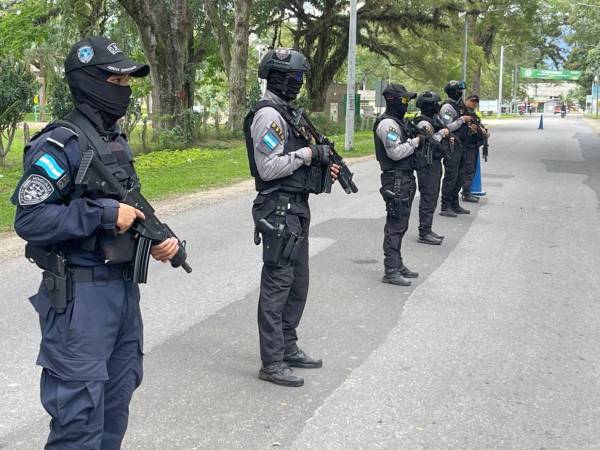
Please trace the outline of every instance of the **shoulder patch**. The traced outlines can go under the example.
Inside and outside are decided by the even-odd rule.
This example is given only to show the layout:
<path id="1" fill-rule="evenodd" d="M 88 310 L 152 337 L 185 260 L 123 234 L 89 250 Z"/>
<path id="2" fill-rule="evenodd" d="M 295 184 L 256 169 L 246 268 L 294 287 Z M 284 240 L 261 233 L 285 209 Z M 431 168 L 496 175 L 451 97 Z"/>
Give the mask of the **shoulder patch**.
<path id="1" fill-rule="evenodd" d="M 391 142 L 397 142 L 399 137 L 398 133 L 392 128 L 394 127 L 390 127 L 390 129 L 387 133 L 386 139 Z"/>
<path id="2" fill-rule="evenodd" d="M 58 162 L 48 153 L 45 153 L 33 164 L 43 169 L 47 173 L 48 177 L 54 180 L 58 180 L 65 172 L 65 170 L 61 168 Z"/>
<path id="3" fill-rule="evenodd" d="M 274 150 L 282 141 L 276 133 L 272 129 L 268 129 L 262 139 L 263 143 L 271 150 Z"/>
<path id="4" fill-rule="evenodd" d="M 18 194 L 18 203 L 22 206 L 27 206 L 39 204 L 50 197 L 54 191 L 54 188 L 49 181 L 40 175 L 32 174 L 22 184 Z"/>
<path id="5" fill-rule="evenodd" d="M 284 135 L 282 130 L 277 123 L 273 122 L 272 122 L 270 126 L 271 129 L 275 131 L 275 132 L 279 137 L 282 142 L 284 139 Z"/>

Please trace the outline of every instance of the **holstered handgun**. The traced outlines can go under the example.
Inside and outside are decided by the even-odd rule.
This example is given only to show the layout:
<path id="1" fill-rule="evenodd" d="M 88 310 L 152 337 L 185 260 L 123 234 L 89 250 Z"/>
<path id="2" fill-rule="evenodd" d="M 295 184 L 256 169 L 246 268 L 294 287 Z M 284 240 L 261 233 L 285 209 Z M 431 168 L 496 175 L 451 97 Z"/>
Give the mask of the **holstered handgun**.
<path id="1" fill-rule="evenodd" d="M 63 313 L 67 307 L 67 303 L 73 299 L 72 284 L 69 275 L 68 267 L 66 258 L 61 254 L 46 247 L 35 246 L 29 243 L 25 246 L 25 257 L 43 270 L 43 286 L 47 289 L 50 306 L 56 309 L 57 313 Z"/>

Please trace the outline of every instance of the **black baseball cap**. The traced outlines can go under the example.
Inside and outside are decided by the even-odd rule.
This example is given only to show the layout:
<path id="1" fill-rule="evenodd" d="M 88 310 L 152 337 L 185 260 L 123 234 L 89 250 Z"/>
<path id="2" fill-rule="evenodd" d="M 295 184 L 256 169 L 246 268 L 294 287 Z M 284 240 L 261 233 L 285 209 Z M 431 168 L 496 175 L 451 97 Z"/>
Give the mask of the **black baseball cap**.
<path id="1" fill-rule="evenodd" d="M 115 42 L 108 39 L 102 36 L 97 36 L 84 39 L 75 44 L 71 49 L 65 61 L 65 73 L 88 66 L 95 66 L 107 72 L 122 75 L 129 75 L 135 77 L 144 77 L 148 75 L 150 70 L 148 64 L 134 62 L 126 57 Z"/>
<path id="2" fill-rule="evenodd" d="M 387 98 L 387 96 L 398 98 L 398 99 L 403 98 L 412 99 L 416 97 L 418 93 L 408 91 L 402 84 L 391 83 L 383 90 L 382 95 Z"/>
<path id="3" fill-rule="evenodd" d="M 479 96 L 476 94 L 470 94 L 466 99 L 466 101 L 474 101 L 479 102 L 480 100 Z"/>

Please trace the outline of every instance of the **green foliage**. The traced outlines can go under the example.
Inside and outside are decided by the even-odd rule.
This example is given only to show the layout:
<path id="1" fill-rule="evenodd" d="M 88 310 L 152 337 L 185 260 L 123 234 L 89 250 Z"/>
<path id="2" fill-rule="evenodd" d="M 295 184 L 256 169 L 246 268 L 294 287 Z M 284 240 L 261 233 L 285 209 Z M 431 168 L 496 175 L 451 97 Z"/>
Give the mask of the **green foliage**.
<path id="1" fill-rule="evenodd" d="M 14 61 L 10 58 L 0 60 L 0 165 L 4 165 L 6 157 L 11 149 L 17 127 L 24 115 L 32 106 L 34 96 L 38 87 L 38 83 L 26 64 Z"/>
<path id="2" fill-rule="evenodd" d="M 48 108 L 54 120 L 62 119 L 68 113 L 72 110 L 74 106 L 71 93 L 68 86 L 66 79 L 62 77 L 55 77 L 52 81 L 48 98 Z"/>

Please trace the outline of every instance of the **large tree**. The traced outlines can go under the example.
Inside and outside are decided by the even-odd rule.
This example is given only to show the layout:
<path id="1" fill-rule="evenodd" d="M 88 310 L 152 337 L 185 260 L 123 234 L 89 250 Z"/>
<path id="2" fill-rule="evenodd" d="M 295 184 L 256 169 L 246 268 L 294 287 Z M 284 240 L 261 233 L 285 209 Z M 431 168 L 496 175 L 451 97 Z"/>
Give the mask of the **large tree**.
<path id="1" fill-rule="evenodd" d="M 188 91 L 191 85 L 186 78 L 186 70 L 190 54 L 189 50 L 190 42 L 193 38 L 193 16 L 188 4 L 188 0 L 118 0 L 130 15 L 137 26 L 145 56 L 150 67 L 152 86 L 152 113 L 155 126 L 160 129 L 170 129 L 179 122 L 182 112 L 187 108 L 192 106 L 189 102 L 191 97 Z"/>
<path id="2" fill-rule="evenodd" d="M 242 121 L 247 109 L 246 100 L 246 78 L 248 62 L 248 52 L 251 21 L 251 12 L 252 0 L 233 0 L 233 2 L 226 2 L 214 0 L 204 0 L 205 9 L 215 36 L 219 44 L 219 51 L 224 68 L 228 76 L 229 102 L 229 114 L 228 123 L 231 130 L 241 130 Z M 231 17 L 233 11 L 233 25 L 231 25 Z"/>
<path id="3" fill-rule="evenodd" d="M 277 16 L 270 22 L 270 28 L 274 30 L 272 41 L 273 45 L 282 44 L 282 31 L 289 31 L 292 36 L 292 44 L 306 55 L 313 69 L 307 80 L 306 87 L 314 110 L 324 109 L 326 93 L 337 72 L 341 69 L 347 59 L 349 29 L 348 2 L 343 0 L 319 0 L 308 2 L 301 0 L 282 0 L 274 11 Z M 392 40 L 408 31 L 417 38 L 426 30 L 440 30 L 446 27 L 444 13 L 459 10 L 454 2 L 424 0 L 419 2 L 390 0 L 371 0 L 360 5 L 357 14 L 357 43 L 388 60 L 392 65 L 405 66 L 415 61 L 404 61 L 400 58 L 406 55 L 406 49 L 410 42 Z"/>

